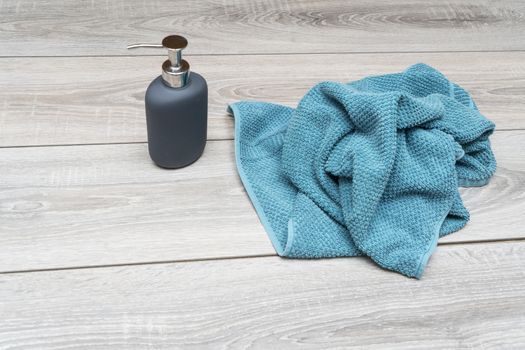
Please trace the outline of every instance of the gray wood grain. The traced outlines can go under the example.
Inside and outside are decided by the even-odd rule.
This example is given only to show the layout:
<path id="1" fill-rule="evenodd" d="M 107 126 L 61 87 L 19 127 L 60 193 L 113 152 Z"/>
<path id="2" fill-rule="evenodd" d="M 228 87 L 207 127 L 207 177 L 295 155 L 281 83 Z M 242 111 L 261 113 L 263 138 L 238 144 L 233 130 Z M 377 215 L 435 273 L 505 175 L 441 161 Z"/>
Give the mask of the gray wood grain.
<path id="1" fill-rule="evenodd" d="M 266 349 L 279 348 L 332 349 L 350 348 L 399 349 L 521 349 L 525 348 L 525 233 L 523 226 L 525 195 L 525 130 L 525 51 L 525 2 L 518 0 L 404 0 L 400 2 L 385 0 L 248 0 L 66 1 L 2 0 L 0 8 L 0 349 Z M 497 123 L 498 130 L 492 141 L 500 167 L 488 187 L 460 190 L 473 219 L 465 229 L 441 240 L 421 282 L 382 270 L 365 258 L 329 259 L 313 261 L 278 259 L 235 172 L 232 137 L 233 121 L 224 111 L 228 102 L 244 99 L 274 102 L 294 106 L 309 87 L 322 80 L 350 81 L 369 75 L 399 71 L 416 62 L 432 64 L 471 92 L 482 112 Z M 146 86 L 159 72 L 163 51 L 126 51 L 125 45 L 139 41 L 156 42 L 171 33 L 186 35 L 191 42 L 186 55 L 194 70 L 207 77 L 210 89 L 209 137 L 210 141 L 202 160 L 183 170 L 165 171 L 152 165 L 147 154 L 143 99 Z"/>
<path id="2" fill-rule="evenodd" d="M 195 349 L 460 349 L 523 349 L 525 345 L 525 243 L 477 244 L 439 247 L 420 282 L 382 270 L 364 258 L 299 261 L 274 257 L 264 258 L 90 269 L 0 275 L 0 300 L 9 301 L 2 306 L 0 321 L 0 349 L 7 349 Z"/>
<path id="3" fill-rule="evenodd" d="M 146 140 L 143 98 L 147 85 L 159 73 L 162 57 L 91 57 L 87 58 L 0 58 L 0 146 L 134 142 Z M 238 100 L 261 100 L 294 106 L 310 87 L 323 80 L 350 81 L 370 75 L 400 71 L 417 62 L 425 62 L 439 69 L 471 92 L 482 112 L 495 121 L 499 130 L 525 128 L 525 66 L 525 52 L 509 53 L 486 53 L 376 54 L 357 55 L 351 54 L 298 56 L 294 55 L 191 57 L 191 66 L 209 80 L 209 139 L 232 139 L 233 121 L 226 113 L 226 104 Z"/>
<path id="4" fill-rule="evenodd" d="M 109 264 L 266 254 L 274 254 L 273 249 L 246 196 L 235 171 L 232 141 L 210 142 L 201 160 L 189 167 L 175 171 L 169 171 L 156 167 L 149 158 L 146 144 L 130 145 L 75 146 L 0 149 L 1 169 L 0 216 L 0 265 L 2 271 L 59 267 Z"/>
<path id="5" fill-rule="evenodd" d="M 6 148 L 0 149 L 0 247 L 0 271 L 6 271 L 164 261 L 275 254 L 239 180 L 235 167 L 232 141 L 210 141 L 201 160 L 189 167 L 174 171 L 163 170 L 150 163 L 145 144 Z M 496 176 L 487 187 L 462 190 L 464 200 L 472 215 L 471 223 L 464 229 L 446 238 L 440 242 L 463 242 L 525 238 L 522 215 L 525 210 L 525 165 L 521 151 L 525 146 L 525 131 L 497 132 L 492 140 L 499 166 Z"/>
<path id="6" fill-rule="evenodd" d="M 183 34 L 190 39 L 189 53 L 210 54 L 255 53 L 273 53 L 423 51 L 508 50 L 525 49 L 522 33 L 525 31 L 525 4 L 519 0 L 494 1 L 488 0 L 405 0 L 401 1 L 377 0 L 372 2 L 368 0 L 319 0 L 315 1 L 303 0 L 230 0 L 226 1 L 210 0 L 105 1 L 99 0 L 80 2 L 73 0 L 57 1 L 3 0 L 0 5 L 0 52 L 2 56 L 127 55 L 126 44 L 139 41 L 158 42 L 166 35 L 172 33 Z"/>

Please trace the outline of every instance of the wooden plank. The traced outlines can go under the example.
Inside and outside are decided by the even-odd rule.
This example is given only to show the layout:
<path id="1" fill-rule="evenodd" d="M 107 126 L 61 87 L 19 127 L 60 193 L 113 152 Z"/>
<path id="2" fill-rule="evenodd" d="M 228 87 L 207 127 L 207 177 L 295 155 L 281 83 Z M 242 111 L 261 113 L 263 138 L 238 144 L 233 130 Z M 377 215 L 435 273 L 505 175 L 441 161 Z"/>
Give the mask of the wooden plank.
<path id="1" fill-rule="evenodd" d="M 367 0 L 319 0 L 315 1 L 305 0 L 286 1 L 274 0 L 196 1 L 188 0 L 126 1 L 122 0 L 112 1 L 95 0 L 86 2 L 71 0 L 59 1 L 5 0 L 0 3 L 1 22 L 0 33 L 1 54 L 5 56 L 28 56 L 127 55 L 126 45 L 136 41 L 159 42 L 166 34 L 179 33 L 189 37 L 191 45 L 187 52 L 202 54 L 346 52 L 504 50 L 523 50 L 525 46 L 522 35 L 525 30 L 525 4 L 519 0 L 494 1 L 488 0 L 405 0 L 401 1 L 379 0 L 371 2 Z"/>
<path id="2" fill-rule="evenodd" d="M 239 180 L 234 164 L 233 145 L 231 141 L 209 142 L 202 160 L 182 170 L 168 171 L 155 167 L 149 160 L 145 144 L 22 148 L 0 148 L 0 248 L 0 271 L 6 271 L 118 264 L 274 254 L 273 249 Z M 500 167 L 495 177 L 487 187 L 462 190 L 465 203 L 472 213 L 472 220 L 465 229 L 446 238 L 442 242 L 461 242 L 525 238 L 522 215 L 525 210 L 525 165 L 521 151 L 525 146 L 525 131 L 497 132 L 492 141 Z"/>
<path id="3" fill-rule="evenodd" d="M 0 149 L 2 170 L 0 200 L 0 261 L 1 271 L 70 266 L 99 265 L 121 263 L 266 254 L 274 254 L 273 249 L 236 175 L 231 141 L 209 143 L 201 160 L 189 167 L 175 171 L 168 171 L 151 164 L 145 144 L 128 145 L 80 146 L 38 148 Z"/>
<path id="4" fill-rule="evenodd" d="M 145 90 L 150 81 L 159 73 L 161 57 L 90 57 L 86 58 L 24 58 L 0 59 L 0 146 L 136 142 L 146 141 L 143 99 Z M 350 81 L 369 75 L 400 71 L 417 62 L 425 62 L 434 66 L 471 91 L 482 112 L 495 121 L 500 130 L 525 128 L 523 113 L 525 106 L 525 52 L 510 53 L 472 53 L 336 55 L 321 55 L 299 56 L 294 55 L 191 57 L 192 67 L 208 79 L 210 95 L 209 104 L 209 139 L 232 139 L 233 121 L 226 113 L 227 103 L 243 99 L 268 101 L 294 106 L 310 87 L 322 80 Z"/>
<path id="5" fill-rule="evenodd" d="M 417 281 L 380 269 L 364 258 L 299 261 L 273 257 L 265 258 L 91 269 L 0 275 L 0 298 L 4 301 L 0 321 L 0 347 L 44 350 L 62 348 L 188 349 L 360 349 L 372 347 L 376 349 L 523 349 L 525 345 L 525 243 L 481 244 L 440 247 L 432 258 L 422 280 Z"/>

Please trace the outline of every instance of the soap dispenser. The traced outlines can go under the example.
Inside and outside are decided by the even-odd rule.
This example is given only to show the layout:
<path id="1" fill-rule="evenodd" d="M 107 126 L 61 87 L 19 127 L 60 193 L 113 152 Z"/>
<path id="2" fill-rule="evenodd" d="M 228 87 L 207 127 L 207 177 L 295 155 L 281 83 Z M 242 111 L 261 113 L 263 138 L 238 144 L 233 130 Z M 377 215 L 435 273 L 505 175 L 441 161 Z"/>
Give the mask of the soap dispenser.
<path id="1" fill-rule="evenodd" d="M 207 83 L 202 76 L 194 72 L 190 72 L 190 67 L 187 61 L 182 59 L 182 51 L 188 44 L 184 36 L 172 35 L 164 38 L 161 45 L 155 44 L 137 44 L 129 45 L 128 49 L 145 47 L 146 48 L 164 48 L 168 50 L 168 59 L 162 64 L 162 74 L 151 82 L 146 91 L 145 102 L 149 153 L 151 158 L 158 166 L 171 169 L 184 167 L 194 162 L 201 156 L 205 146 L 207 135 L 207 123 L 208 101 Z"/>

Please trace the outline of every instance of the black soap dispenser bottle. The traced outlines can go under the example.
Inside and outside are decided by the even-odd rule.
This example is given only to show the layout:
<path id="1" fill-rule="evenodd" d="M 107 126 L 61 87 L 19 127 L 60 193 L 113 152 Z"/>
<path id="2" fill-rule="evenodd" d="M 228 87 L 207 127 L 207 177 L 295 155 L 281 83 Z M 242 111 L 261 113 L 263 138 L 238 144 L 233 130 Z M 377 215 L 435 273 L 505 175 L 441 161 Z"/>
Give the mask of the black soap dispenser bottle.
<path id="1" fill-rule="evenodd" d="M 147 89 L 145 97 L 145 103 L 149 153 L 151 158 L 158 166 L 171 169 L 184 167 L 196 161 L 202 154 L 206 143 L 207 131 L 208 95 L 206 81 L 202 76 L 194 72 L 190 72 L 190 67 L 187 61 L 182 59 L 182 51 L 187 45 L 187 41 L 183 36 L 174 35 L 163 38 L 162 45 L 152 44 L 137 44 L 129 45 L 128 48 L 148 47 L 159 48 L 166 48 L 168 52 L 168 59 L 162 64 L 162 75 L 153 80 Z"/>

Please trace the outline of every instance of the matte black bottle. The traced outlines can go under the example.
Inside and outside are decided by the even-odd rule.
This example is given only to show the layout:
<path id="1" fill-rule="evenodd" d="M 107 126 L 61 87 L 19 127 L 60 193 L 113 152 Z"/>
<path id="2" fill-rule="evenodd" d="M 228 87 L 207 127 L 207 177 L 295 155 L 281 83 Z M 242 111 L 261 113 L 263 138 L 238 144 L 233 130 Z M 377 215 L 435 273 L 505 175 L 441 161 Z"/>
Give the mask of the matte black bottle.
<path id="1" fill-rule="evenodd" d="M 169 59 L 162 64 L 162 75 L 153 80 L 147 89 L 145 99 L 149 154 L 152 160 L 159 166 L 165 168 L 180 168 L 195 162 L 202 154 L 205 146 L 207 135 L 207 113 L 208 97 L 206 80 L 200 75 L 190 71 L 188 62 L 182 59 L 181 50 L 188 46 L 185 38 L 176 35 L 164 38 L 161 46 L 168 49 Z M 128 47 L 159 47 L 159 45 L 136 44 Z"/>

